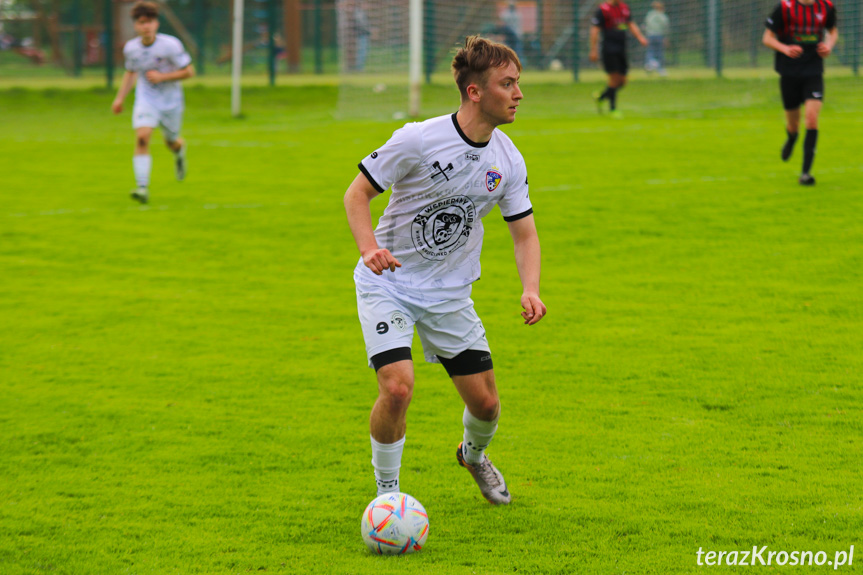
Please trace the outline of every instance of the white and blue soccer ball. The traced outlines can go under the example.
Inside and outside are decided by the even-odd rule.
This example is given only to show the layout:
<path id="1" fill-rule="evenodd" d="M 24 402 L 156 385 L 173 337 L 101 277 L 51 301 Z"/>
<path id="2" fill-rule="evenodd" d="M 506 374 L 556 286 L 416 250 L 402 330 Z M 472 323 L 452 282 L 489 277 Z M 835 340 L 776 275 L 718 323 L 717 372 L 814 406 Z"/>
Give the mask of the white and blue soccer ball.
<path id="1" fill-rule="evenodd" d="M 369 549 L 375 554 L 398 555 L 419 551 L 425 543 L 429 532 L 428 516 L 424 506 L 411 496 L 403 493 L 387 493 L 372 500 L 364 511 L 361 522 L 362 537 Z"/>

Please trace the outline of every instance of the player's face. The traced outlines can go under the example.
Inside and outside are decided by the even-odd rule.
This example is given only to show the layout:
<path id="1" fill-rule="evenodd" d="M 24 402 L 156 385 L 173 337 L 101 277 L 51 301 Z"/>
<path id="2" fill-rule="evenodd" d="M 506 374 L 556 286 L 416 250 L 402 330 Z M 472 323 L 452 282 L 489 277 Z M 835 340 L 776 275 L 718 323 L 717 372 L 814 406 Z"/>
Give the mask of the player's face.
<path id="1" fill-rule="evenodd" d="M 517 107 L 523 98 L 519 85 L 520 74 L 514 62 L 510 62 L 507 66 L 493 68 L 490 72 L 485 86 L 482 91 L 480 103 L 482 111 L 495 125 L 510 123 L 514 121 Z"/>
<path id="2" fill-rule="evenodd" d="M 147 18 L 143 16 L 134 21 L 134 28 L 137 35 L 141 37 L 145 44 L 149 44 L 153 42 L 159 27 L 159 22 L 158 18 Z"/>

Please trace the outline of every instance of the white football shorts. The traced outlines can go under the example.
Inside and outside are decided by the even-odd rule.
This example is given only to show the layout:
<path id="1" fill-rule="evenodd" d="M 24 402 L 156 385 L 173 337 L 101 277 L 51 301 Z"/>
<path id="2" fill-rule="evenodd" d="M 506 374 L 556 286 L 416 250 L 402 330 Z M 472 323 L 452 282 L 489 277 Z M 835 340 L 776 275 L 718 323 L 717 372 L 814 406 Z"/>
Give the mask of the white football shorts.
<path id="1" fill-rule="evenodd" d="M 133 129 L 144 127 L 148 127 L 152 128 L 161 127 L 165 140 L 172 142 L 176 141 L 179 137 L 182 124 L 182 118 L 184 109 L 182 105 L 168 110 L 160 110 L 144 102 L 140 102 L 136 101 L 133 109 L 132 120 Z"/>
<path id="2" fill-rule="evenodd" d="M 475 310 L 473 301 L 469 298 L 418 303 L 402 294 L 377 284 L 356 282 L 358 312 L 370 367 L 372 367 L 371 358 L 380 353 L 394 349 L 412 346 L 414 327 L 419 335 L 426 362 L 439 363 L 438 355 L 449 359 L 469 349 L 490 351 L 484 327 Z"/>

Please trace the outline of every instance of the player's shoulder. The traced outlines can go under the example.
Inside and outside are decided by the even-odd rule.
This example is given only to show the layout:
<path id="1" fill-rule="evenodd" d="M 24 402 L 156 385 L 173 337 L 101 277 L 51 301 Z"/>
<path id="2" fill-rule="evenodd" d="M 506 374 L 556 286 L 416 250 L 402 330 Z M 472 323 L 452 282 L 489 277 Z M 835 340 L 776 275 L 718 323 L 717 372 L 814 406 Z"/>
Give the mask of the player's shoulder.
<path id="1" fill-rule="evenodd" d="M 178 38 L 174 36 L 161 33 L 157 33 L 156 40 L 161 43 L 172 48 L 183 48 L 182 41 Z"/>
<path id="2" fill-rule="evenodd" d="M 835 6 L 833 1 L 831 0 L 821 0 L 821 1 L 826 8 L 826 9 L 831 10 L 835 10 Z"/>
<path id="3" fill-rule="evenodd" d="M 132 51 L 140 49 L 142 46 L 142 42 L 140 37 L 136 37 L 127 41 L 124 45 L 124 53 L 128 53 Z"/>
<path id="4" fill-rule="evenodd" d="M 444 115 L 431 118 L 413 124 L 421 130 L 427 132 L 438 130 L 447 126 L 452 123 L 452 114 L 446 114 Z"/>
<path id="5" fill-rule="evenodd" d="M 422 140 L 430 139 L 450 133 L 453 121 L 450 115 L 444 115 L 427 119 L 423 121 L 405 124 L 404 129 L 408 130 L 409 133 Z"/>
<path id="6" fill-rule="evenodd" d="M 522 154 L 510 137 L 498 128 L 495 128 L 493 133 L 494 145 L 499 151 L 513 163 L 523 163 L 524 161 Z"/>

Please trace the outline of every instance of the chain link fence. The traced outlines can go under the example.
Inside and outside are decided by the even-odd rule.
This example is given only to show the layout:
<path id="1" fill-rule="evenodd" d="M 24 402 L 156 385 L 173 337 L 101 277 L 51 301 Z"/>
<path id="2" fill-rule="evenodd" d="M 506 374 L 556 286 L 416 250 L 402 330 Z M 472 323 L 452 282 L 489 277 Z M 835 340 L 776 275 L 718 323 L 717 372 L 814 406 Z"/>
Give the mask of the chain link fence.
<path id="1" fill-rule="evenodd" d="M 245 0 L 243 45 L 245 74 L 333 74 L 358 73 L 358 50 L 364 61 L 368 52 L 407 50 L 407 0 L 382 2 L 355 0 Z M 0 75 L 8 77 L 103 75 L 109 79 L 122 70 L 122 44 L 134 36 L 130 15 L 133 0 L 0 0 Z M 424 28 L 424 66 L 427 76 L 447 70 L 452 50 L 468 34 L 481 33 L 511 44 L 522 56 L 526 69 L 570 70 L 576 80 L 581 70 L 596 67 L 588 60 L 590 19 L 599 2 L 574 0 L 425 0 L 423 4 Z M 773 54 L 760 43 L 766 17 L 778 0 L 664 0 L 670 25 L 665 52 L 667 66 L 672 69 L 713 69 L 770 67 Z M 160 0 L 160 31 L 180 37 L 193 57 L 199 75 L 230 74 L 233 1 L 229 0 Z M 829 65 L 846 67 L 858 74 L 863 46 L 863 0 L 836 0 L 841 41 Z M 642 26 L 652 0 L 633 0 L 629 2 L 635 22 Z M 634 66 L 644 62 L 645 50 L 630 37 L 630 59 Z"/>

